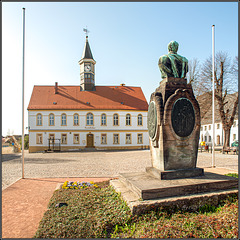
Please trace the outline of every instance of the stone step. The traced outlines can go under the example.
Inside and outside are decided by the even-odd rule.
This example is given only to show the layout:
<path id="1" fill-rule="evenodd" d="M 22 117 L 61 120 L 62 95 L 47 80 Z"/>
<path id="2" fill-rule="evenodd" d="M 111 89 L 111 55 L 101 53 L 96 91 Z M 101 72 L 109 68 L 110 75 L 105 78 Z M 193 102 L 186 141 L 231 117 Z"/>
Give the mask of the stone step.
<path id="1" fill-rule="evenodd" d="M 156 178 L 148 173 L 144 172 L 139 172 L 135 173 L 124 173 L 120 174 L 119 180 L 130 190 L 136 194 L 139 198 L 145 200 L 154 199 L 158 199 L 168 197 L 179 196 L 202 193 L 229 189 L 238 188 L 238 179 L 231 177 L 209 172 L 205 172 L 204 176 L 200 176 L 196 177 L 180 179 L 165 180 L 161 180 Z"/>

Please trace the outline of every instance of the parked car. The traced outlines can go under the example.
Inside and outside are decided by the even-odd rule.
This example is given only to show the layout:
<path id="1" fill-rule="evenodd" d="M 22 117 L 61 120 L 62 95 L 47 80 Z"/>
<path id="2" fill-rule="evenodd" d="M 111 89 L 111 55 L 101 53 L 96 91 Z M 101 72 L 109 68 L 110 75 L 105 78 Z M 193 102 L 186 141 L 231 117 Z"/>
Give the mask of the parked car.
<path id="1" fill-rule="evenodd" d="M 234 153 L 238 154 L 239 150 L 238 140 L 235 140 L 231 145 L 231 149 Z"/>
<path id="2" fill-rule="evenodd" d="M 239 145 L 238 144 L 238 140 L 236 140 L 232 143 L 231 147 L 238 147 Z"/>

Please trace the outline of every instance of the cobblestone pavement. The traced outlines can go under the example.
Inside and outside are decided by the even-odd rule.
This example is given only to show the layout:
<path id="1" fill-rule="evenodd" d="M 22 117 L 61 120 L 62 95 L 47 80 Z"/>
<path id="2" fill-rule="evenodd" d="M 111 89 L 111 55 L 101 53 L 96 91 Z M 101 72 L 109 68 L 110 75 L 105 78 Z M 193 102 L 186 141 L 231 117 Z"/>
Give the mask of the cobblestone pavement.
<path id="1" fill-rule="evenodd" d="M 105 151 L 83 152 L 72 152 L 50 153 L 29 153 L 25 150 L 24 171 L 24 176 L 25 178 L 72 177 L 117 177 L 119 173 L 137 171 L 145 171 L 146 167 L 151 166 L 150 150 L 135 150 L 133 151 Z M 21 153 L 15 154 L 6 154 L 2 155 L 2 189 L 4 189 L 22 177 L 22 164 Z M 216 167 L 229 169 L 233 172 L 238 172 L 238 155 L 231 155 L 216 153 L 215 156 Z M 212 163 L 212 157 L 211 153 L 198 153 L 198 167 L 211 167 Z"/>

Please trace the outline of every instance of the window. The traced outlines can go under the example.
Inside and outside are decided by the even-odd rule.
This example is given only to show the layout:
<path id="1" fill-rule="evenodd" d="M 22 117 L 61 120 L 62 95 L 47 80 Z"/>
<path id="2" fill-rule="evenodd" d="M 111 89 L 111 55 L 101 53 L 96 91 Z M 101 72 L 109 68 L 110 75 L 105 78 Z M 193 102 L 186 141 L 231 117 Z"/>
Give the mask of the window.
<path id="1" fill-rule="evenodd" d="M 37 134 L 36 137 L 36 143 L 39 144 L 43 144 L 43 139 L 42 134 Z"/>
<path id="2" fill-rule="evenodd" d="M 234 121 L 233 126 L 234 127 L 236 127 L 236 121 Z"/>
<path id="3" fill-rule="evenodd" d="M 217 129 L 220 129 L 220 124 L 217 124 Z"/>
<path id="4" fill-rule="evenodd" d="M 86 125 L 90 126 L 93 125 L 93 114 L 92 113 L 88 113 L 87 116 L 87 121 Z"/>
<path id="5" fill-rule="evenodd" d="M 54 126 L 54 114 L 51 113 L 49 116 L 49 124 L 50 126 Z"/>
<path id="6" fill-rule="evenodd" d="M 78 114 L 74 114 L 74 126 L 80 125 L 79 124 L 79 115 Z"/>
<path id="7" fill-rule="evenodd" d="M 126 134 L 126 144 L 131 144 L 131 134 Z"/>
<path id="8" fill-rule="evenodd" d="M 143 125 L 142 122 L 142 115 L 140 113 L 138 116 L 138 126 L 142 126 Z"/>
<path id="9" fill-rule="evenodd" d="M 114 114 L 113 117 L 113 124 L 114 126 L 119 125 L 118 122 L 118 114 Z"/>
<path id="10" fill-rule="evenodd" d="M 211 126 L 210 124 L 208 129 L 211 130 Z"/>
<path id="11" fill-rule="evenodd" d="M 143 134 L 138 134 L 137 137 L 138 144 L 142 144 L 143 142 Z"/>
<path id="12" fill-rule="evenodd" d="M 211 142 L 211 136 L 209 136 L 209 142 Z"/>
<path id="13" fill-rule="evenodd" d="M 203 127 L 202 126 L 200 130 L 203 131 Z"/>
<path id="14" fill-rule="evenodd" d="M 207 126 L 206 127 L 205 125 L 204 130 L 207 131 Z"/>
<path id="15" fill-rule="evenodd" d="M 42 114 L 38 113 L 40 114 L 37 114 L 37 126 L 41 126 L 42 124 Z"/>
<path id="16" fill-rule="evenodd" d="M 66 126 L 66 114 L 62 114 L 61 117 L 61 124 L 62 126 Z"/>
<path id="17" fill-rule="evenodd" d="M 105 134 L 101 134 L 101 144 L 107 144 L 107 135 Z"/>
<path id="18" fill-rule="evenodd" d="M 102 114 L 101 117 L 101 124 L 102 126 L 106 126 L 106 114 Z"/>
<path id="19" fill-rule="evenodd" d="M 119 144 L 119 134 L 113 134 L 113 144 Z"/>
<path id="20" fill-rule="evenodd" d="M 205 142 L 207 142 L 207 136 L 205 136 L 204 139 Z"/>
<path id="21" fill-rule="evenodd" d="M 233 141 L 237 140 L 236 139 L 236 134 L 233 134 Z"/>
<path id="22" fill-rule="evenodd" d="M 54 142 L 55 134 L 49 134 L 49 139 L 51 144 L 55 143 Z"/>
<path id="23" fill-rule="evenodd" d="M 79 134 L 74 134 L 73 137 L 73 143 L 75 144 L 79 144 Z"/>
<path id="24" fill-rule="evenodd" d="M 67 144 L 67 134 L 61 134 L 61 143 L 63 144 Z"/>
<path id="25" fill-rule="evenodd" d="M 126 125 L 131 125 L 131 118 L 130 114 L 127 114 L 126 117 Z"/>

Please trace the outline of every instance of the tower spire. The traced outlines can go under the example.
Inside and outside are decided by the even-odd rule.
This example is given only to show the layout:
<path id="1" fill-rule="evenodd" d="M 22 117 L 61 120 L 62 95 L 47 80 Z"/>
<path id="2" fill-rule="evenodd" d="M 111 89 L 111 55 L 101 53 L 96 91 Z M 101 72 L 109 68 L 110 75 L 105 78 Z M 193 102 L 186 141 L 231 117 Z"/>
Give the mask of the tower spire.
<path id="1" fill-rule="evenodd" d="M 83 30 L 86 34 L 86 41 L 83 52 L 82 57 L 82 59 L 93 59 L 93 57 L 91 51 L 90 46 L 88 42 L 88 34 L 90 31 L 86 28 L 88 27 L 84 28 L 83 29 Z"/>
<path id="2" fill-rule="evenodd" d="M 93 57 L 88 40 L 88 35 L 89 31 L 87 28 L 83 28 L 83 30 L 86 34 L 86 40 L 82 56 L 81 60 L 78 62 L 80 66 L 80 90 L 83 91 L 94 91 L 95 89 L 95 66 L 96 62 L 93 58 Z"/>

